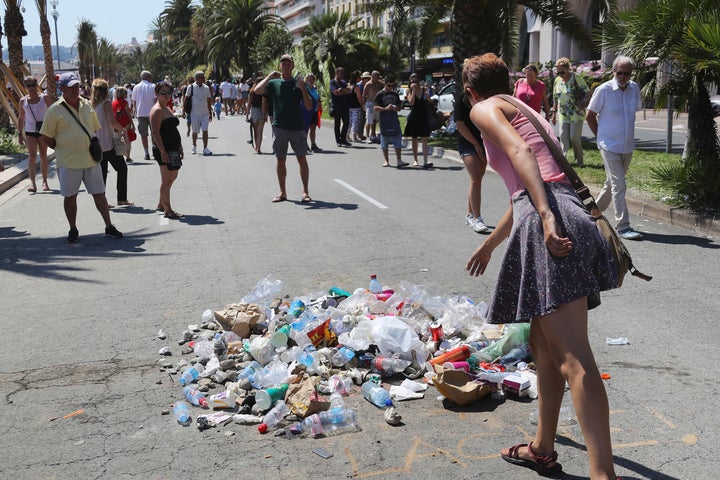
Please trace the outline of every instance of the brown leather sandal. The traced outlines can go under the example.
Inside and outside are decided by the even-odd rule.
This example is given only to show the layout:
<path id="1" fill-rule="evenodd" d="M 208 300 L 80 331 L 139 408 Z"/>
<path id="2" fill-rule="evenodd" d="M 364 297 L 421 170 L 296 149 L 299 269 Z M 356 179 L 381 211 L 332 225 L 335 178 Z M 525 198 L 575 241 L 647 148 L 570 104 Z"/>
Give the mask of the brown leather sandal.
<path id="1" fill-rule="evenodd" d="M 548 455 L 543 455 L 537 452 L 533 447 L 532 441 L 530 444 L 520 444 L 510 447 L 507 454 L 501 454 L 501 457 L 506 461 L 515 465 L 521 466 L 532 469 L 542 476 L 547 477 L 557 477 L 562 471 L 562 466 L 556 462 L 557 458 L 557 452 L 555 451 Z M 527 446 L 529 454 L 532 460 L 523 459 L 519 457 L 519 448 Z M 547 465 L 554 463 L 551 467 Z"/>

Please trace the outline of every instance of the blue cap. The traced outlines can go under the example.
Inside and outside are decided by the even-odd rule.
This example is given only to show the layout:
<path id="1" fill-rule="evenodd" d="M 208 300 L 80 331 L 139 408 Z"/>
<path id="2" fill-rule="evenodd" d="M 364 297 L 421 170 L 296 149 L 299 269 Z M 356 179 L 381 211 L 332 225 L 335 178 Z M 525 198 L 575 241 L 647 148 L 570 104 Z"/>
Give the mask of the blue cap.
<path id="1" fill-rule="evenodd" d="M 71 87 L 80 84 L 80 80 L 76 74 L 71 72 L 67 72 L 60 75 L 58 84 L 63 87 Z"/>

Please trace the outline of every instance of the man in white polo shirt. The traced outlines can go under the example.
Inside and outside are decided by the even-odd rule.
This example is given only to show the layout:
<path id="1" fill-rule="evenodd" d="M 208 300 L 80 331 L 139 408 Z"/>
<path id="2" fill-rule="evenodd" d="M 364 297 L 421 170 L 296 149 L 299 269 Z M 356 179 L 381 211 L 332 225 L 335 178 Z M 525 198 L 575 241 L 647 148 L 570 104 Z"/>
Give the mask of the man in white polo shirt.
<path id="1" fill-rule="evenodd" d="M 626 200 L 626 180 L 625 176 L 630 164 L 635 145 L 634 139 L 635 113 L 641 109 L 641 96 L 638 84 L 629 79 L 635 66 L 633 60 L 624 56 L 618 56 L 613 63 L 613 78 L 596 88 L 589 103 L 586 118 L 588 125 L 597 138 L 597 144 L 604 162 L 607 179 L 597 198 L 596 203 L 601 210 L 605 210 L 612 200 L 618 233 L 622 238 L 630 240 L 640 240 L 643 236 L 631 227 Z"/>
<path id="2" fill-rule="evenodd" d="M 140 134 L 145 156 L 144 157 L 145 160 L 150 160 L 148 142 L 149 118 L 149 113 L 156 100 L 155 89 L 155 84 L 151 82 L 152 78 L 151 72 L 145 70 L 141 72 L 141 82 L 132 89 L 132 98 L 135 114 L 138 120 L 138 125 L 137 129 Z"/>

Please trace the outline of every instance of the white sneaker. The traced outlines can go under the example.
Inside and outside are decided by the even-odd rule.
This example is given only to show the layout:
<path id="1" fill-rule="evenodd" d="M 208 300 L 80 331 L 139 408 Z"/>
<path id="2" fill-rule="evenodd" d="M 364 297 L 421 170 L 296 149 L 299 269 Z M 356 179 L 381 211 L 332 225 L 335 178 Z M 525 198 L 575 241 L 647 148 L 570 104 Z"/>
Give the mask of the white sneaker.
<path id="1" fill-rule="evenodd" d="M 468 213 L 465 218 L 466 223 L 468 226 L 472 226 L 473 224 L 473 219 L 474 221 L 472 214 Z"/>
<path id="2" fill-rule="evenodd" d="M 204 148 L 203 151 L 203 155 L 207 156 L 212 155 L 212 150 L 211 152 L 208 148 Z"/>
<path id="3" fill-rule="evenodd" d="M 477 233 L 486 233 L 490 232 L 490 230 L 484 223 L 482 217 L 478 217 L 473 220 L 472 227 L 472 229 Z"/>
<path id="4" fill-rule="evenodd" d="M 628 228 L 618 232 L 621 238 L 628 240 L 640 240 L 642 239 L 642 235 L 641 233 L 636 231 L 631 228 Z"/>
<path id="5" fill-rule="evenodd" d="M 193 145 L 191 150 L 192 154 L 196 154 L 196 147 L 197 146 Z"/>

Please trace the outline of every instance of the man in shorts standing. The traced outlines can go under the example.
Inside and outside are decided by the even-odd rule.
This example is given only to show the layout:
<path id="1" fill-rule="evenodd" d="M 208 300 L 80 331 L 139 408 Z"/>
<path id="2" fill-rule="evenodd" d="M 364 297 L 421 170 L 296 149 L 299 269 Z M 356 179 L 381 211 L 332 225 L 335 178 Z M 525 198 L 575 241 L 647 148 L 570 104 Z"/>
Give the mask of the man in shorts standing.
<path id="1" fill-rule="evenodd" d="M 141 72 L 141 82 L 132 89 L 132 98 L 133 106 L 138 122 L 138 131 L 140 134 L 142 143 L 144 150 L 144 160 L 150 160 L 148 142 L 149 120 L 149 113 L 156 100 L 155 89 L 155 84 L 151 82 L 152 78 L 151 72 L 145 70 Z"/>
<path id="2" fill-rule="evenodd" d="M 96 162 L 92 157 L 89 150 L 90 140 L 86 132 L 94 132 L 102 128 L 91 104 L 79 95 L 80 82 L 76 74 L 68 72 L 61 75 L 58 82 L 62 97 L 48 108 L 40 132 L 48 146 L 55 150 L 57 167 L 61 194 L 64 198 L 64 209 L 70 228 L 67 239 L 67 243 L 75 243 L 80 235 L 76 226 L 77 208 L 77 197 L 81 182 L 85 185 L 86 191 L 93 196 L 93 200 L 105 223 L 105 235 L 114 238 L 122 238 L 122 234 L 111 223 L 108 203 L 105 194 L 105 187 L 100 162 Z"/>
<path id="3" fill-rule="evenodd" d="M 313 201 L 309 194 L 309 169 L 307 161 L 307 148 L 306 135 L 303 123 L 302 106 L 307 110 L 312 110 L 312 101 L 302 77 L 293 78 L 294 61 L 291 55 L 283 54 L 280 60 L 280 71 L 274 71 L 254 86 L 254 94 L 259 95 L 267 94 L 273 108 L 273 116 L 274 150 L 277 160 L 277 165 L 276 169 L 281 193 L 271 200 L 275 203 L 287 200 L 286 185 L 286 160 L 288 144 L 290 144 L 297 157 L 303 187 L 301 203 L 309 203 Z"/>
<path id="4" fill-rule="evenodd" d="M 375 98 L 382 87 L 382 83 L 380 80 L 380 73 L 374 70 L 370 76 L 370 80 L 364 84 L 363 93 L 363 98 L 366 111 L 366 122 L 365 129 L 366 143 L 370 144 L 377 139 L 376 128 L 377 123 L 379 120 L 379 114 L 374 109 L 374 102 Z"/>
<path id="5" fill-rule="evenodd" d="M 186 91 L 186 96 L 190 94 L 192 104 L 190 116 L 192 128 L 192 153 L 196 155 L 197 151 L 196 145 L 198 134 L 202 129 L 203 155 L 208 156 L 213 154 L 208 147 L 208 130 L 209 124 L 212 120 L 212 100 L 213 98 L 211 88 L 205 84 L 205 74 L 201 71 L 197 71 L 194 76 L 195 82 L 190 85 Z M 187 113 L 183 111 L 183 116 Z"/>
<path id="6" fill-rule="evenodd" d="M 383 151 L 384 159 L 383 167 L 390 167 L 388 153 L 389 143 L 392 142 L 395 148 L 397 163 L 397 168 L 405 167 L 409 163 L 401 161 L 402 139 L 402 132 L 397 113 L 401 107 L 401 101 L 398 93 L 394 90 L 395 82 L 393 75 L 387 75 L 385 79 L 385 88 L 376 95 L 374 103 L 374 110 L 379 113 L 379 118 L 381 137 L 381 150 Z"/>

